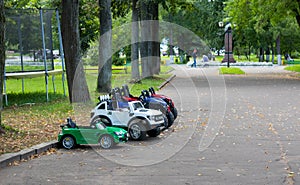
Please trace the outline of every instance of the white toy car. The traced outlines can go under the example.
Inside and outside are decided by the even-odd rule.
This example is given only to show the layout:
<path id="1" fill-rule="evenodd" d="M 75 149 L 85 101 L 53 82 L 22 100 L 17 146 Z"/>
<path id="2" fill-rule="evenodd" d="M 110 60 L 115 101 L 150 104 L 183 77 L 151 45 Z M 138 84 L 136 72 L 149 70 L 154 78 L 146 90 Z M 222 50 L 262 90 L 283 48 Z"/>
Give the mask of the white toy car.
<path id="1" fill-rule="evenodd" d="M 165 127 L 165 121 L 163 113 L 161 111 L 149 109 L 145 109 L 141 102 L 139 101 L 126 102 L 121 106 L 113 106 L 114 103 L 121 103 L 119 102 L 114 102 L 111 100 L 106 100 L 101 102 L 92 110 L 91 115 L 91 119 L 90 124 L 93 125 L 97 123 L 100 120 L 108 126 L 113 126 L 123 128 L 127 130 L 130 136 L 133 140 L 143 140 L 146 136 L 147 133 L 151 137 L 157 137 L 160 133 L 160 127 Z M 121 108 L 114 108 L 112 107 L 123 107 Z"/>

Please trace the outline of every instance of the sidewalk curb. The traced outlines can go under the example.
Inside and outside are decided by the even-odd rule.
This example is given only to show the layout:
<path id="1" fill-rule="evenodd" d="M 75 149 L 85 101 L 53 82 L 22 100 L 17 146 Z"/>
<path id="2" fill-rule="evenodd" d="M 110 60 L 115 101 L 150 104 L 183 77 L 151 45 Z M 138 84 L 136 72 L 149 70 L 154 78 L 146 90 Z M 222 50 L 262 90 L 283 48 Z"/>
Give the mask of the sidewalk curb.
<path id="1" fill-rule="evenodd" d="M 177 76 L 175 74 L 170 77 L 157 88 L 160 89 L 161 89 L 174 78 Z"/>
<path id="2" fill-rule="evenodd" d="M 15 161 L 28 160 L 31 156 L 42 153 L 48 150 L 48 149 L 57 147 L 58 143 L 57 141 L 49 141 L 51 142 L 42 143 L 20 151 L 15 153 L 9 153 L 1 155 L 0 156 L 0 169 L 8 166 L 14 162 Z"/>

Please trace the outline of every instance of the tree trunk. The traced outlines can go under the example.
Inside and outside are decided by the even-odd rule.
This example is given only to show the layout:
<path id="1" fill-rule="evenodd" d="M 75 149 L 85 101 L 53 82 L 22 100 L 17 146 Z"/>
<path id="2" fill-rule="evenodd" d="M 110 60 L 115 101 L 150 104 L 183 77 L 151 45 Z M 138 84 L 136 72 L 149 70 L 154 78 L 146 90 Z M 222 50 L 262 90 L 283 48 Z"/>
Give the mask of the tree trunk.
<path id="1" fill-rule="evenodd" d="M 153 48 L 152 53 L 152 74 L 159 74 L 160 70 L 160 49 L 159 32 L 159 11 L 159 6 L 157 1 L 153 2 L 152 1 L 152 6 L 151 11 L 152 9 L 152 18 L 153 22 L 152 27 L 152 39 L 153 37 L 152 48 Z"/>
<path id="2" fill-rule="evenodd" d="M 100 27 L 100 31 L 99 52 L 99 61 L 98 70 L 97 91 L 99 92 L 108 93 L 111 91 L 111 87 L 112 65 L 112 59 L 111 61 L 112 55 L 112 29 L 111 6 L 111 0 L 99 0 L 100 14 L 99 13 Z"/>
<path id="3" fill-rule="evenodd" d="M 249 43 L 248 47 L 249 59 L 249 63 L 251 60 L 251 47 Z"/>
<path id="4" fill-rule="evenodd" d="M 131 75 L 132 81 L 137 81 L 140 79 L 139 64 L 139 26 L 138 22 L 139 10 L 137 7 L 137 0 L 132 0 L 132 23 L 131 42 L 131 63 L 132 71 Z"/>
<path id="5" fill-rule="evenodd" d="M 273 44 L 271 45 L 272 55 L 272 59 L 271 60 L 274 65 L 274 57 L 275 59 L 274 55 L 275 53 L 274 49 L 275 51 Z"/>
<path id="6" fill-rule="evenodd" d="M 62 34 L 64 50 L 66 67 L 69 95 L 69 99 L 71 103 L 80 102 L 85 102 L 90 100 L 90 97 L 83 69 L 83 63 L 81 62 L 80 49 L 79 23 L 79 0 L 63 0 L 62 3 Z"/>
<path id="7" fill-rule="evenodd" d="M 142 64 L 142 77 L 145 78 L 151 76 L 150 63 L 149 59 L 151 54 L 149 54 L 149 41 L 151 37 L 151 35 L 149 23 L 150 18 L 149 15 L 149 1 L 147 0 L 143 0 L 140 2 L 141 4 L 140 8 L 141 12 L 140 14 L 141 18 L 141 41 L 140 48 Z"/>
<path id="8" fill-rule="evenodd" d="M 262 47 L 260 47 L 259 54 L 259 62 L 263 62 L 264 60 L 263 54 L 264 52 Z"/>
<path id="9" fill-rule="evenodd" d="M 300 6 L 300 0 L 297 0 L 297 7 L 296 5 L 293 9 L 293 13 L 294 12 L 297 23 L 300 28 L 300 14 L 299 10 Z"/>
<path id="10" fill-rule="evenodd" d="M 0 78 L 0 134 L 3 133 L 4 133 L 4 129 L 3 129 L 1 124 L 2 122 L 1 113 L 2 115 L 3 101 L 3 91 L 4 75 L 5 57 L 5 40 L 4 36 L 5 30 L 5 24 L 4 7 L 4 1 L 2 0 L 0 0 L 0 75 L 1 73 Z"/>
<path id="11" fill-rule="evenodd" d="M 141 0 L 141 35 L 142 41 L 141 45 L 142 67 L 142 76 L 143 78 L 151 76 L 160 72 L 160 49 L 159 34 L 158 11 L 158 1 Z"/>
<path id="12" fill-rule="evenodd" d="M 280 65 L 281 65 L 281 58 L 280 43 L 280 35 L 279 34 L 277 38 L 276 39 L 277 56 L 277 64 Z"/>

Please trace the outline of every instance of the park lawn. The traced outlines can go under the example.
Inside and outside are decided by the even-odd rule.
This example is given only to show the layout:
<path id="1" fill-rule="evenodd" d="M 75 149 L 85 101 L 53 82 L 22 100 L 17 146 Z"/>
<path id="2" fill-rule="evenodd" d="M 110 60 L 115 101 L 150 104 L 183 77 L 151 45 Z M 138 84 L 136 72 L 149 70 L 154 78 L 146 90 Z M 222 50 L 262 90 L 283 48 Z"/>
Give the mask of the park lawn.
<path id="1" fill-rule="evenodd" d="M 230 68 L 226 67 L 222 67 L 220 68 L 219 69 L 219 73 L 222 74 L 234 74 L 238 75 L 245 74 L 245 72 L 239 68 L 235 67 L 228 67 Z"/>
<path id="2" fill-rule="evenodd" d="M 290 65 L 292 66 L 288 66 L 283 69 L 290 71 L 299 72 L 300 72 L 300 65 Z"/>
<path id="3" fill-rule="evenodd" d="M 92 103 L 87 106 L 90 108 L 83 109 L 78 105 L 69 103 L 68 98 L 63 95 L 62 87 L 61 76 L 57 75 L 56 80 L 57 92 L 55 95 L 52 91 L 50 83 L 49 86 L 49 96 L 50 102 L 46 102 L 44 77 L 28 79 L 25 79 L 25 94 L 20 90 L 22 86 L 22 80 L 7 80 L 8 97 L 9 105 L 2 110 L 2 125 L 6 128 L 6 133 L 2 134 L 0 138 L 0 155 L 6 153 L 16 152 L 34 145 L 53 140 L 56 140 L 60 129 L 60 125 L 64 123 L 67 117 L 71 117 L 80 124 L 84 124 L 88 125 L 89 117 L 91 108 L 96 104 L 98 95 L 100 94 L 95 91 L 96 88 L 97 74 L 92 71 L 86 71 L 86 77 L 92 99 Z M 129 83 L 131 74 L 130 69 L 127 74 L 123 73 L 113 74 L 112 83 L 112 87 L 120 86 L 126 83 L 129 87 L 132 94 L 138 96 L 142 89 L 148 89 L 151 85 L 156 89 L 162 83 L 172 75 L 167 72 L 173 69 L 168 66 L 162 66 L 160 75 L 157 75 L 152 78 L 147 78 L 140 81 L 140 83 L 135 84 Z M 67 91 L 67 84 L 65 81 L 66 89 Z"/>

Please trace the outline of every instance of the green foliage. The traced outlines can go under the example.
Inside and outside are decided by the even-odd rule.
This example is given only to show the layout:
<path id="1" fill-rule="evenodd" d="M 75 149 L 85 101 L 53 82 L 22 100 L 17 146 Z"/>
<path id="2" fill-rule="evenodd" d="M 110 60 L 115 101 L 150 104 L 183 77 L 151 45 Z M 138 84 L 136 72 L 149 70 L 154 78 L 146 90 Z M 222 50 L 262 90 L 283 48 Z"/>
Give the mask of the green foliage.
<path id="1" fill-rule="evenodd" d="M 296 0 L 290 0 L 282 1 L 272 0 L 268 1 L 260 0 L 241 0 L 237 1 L 233 0 L 228 0 L 226 4 L 225 10 L 228 15 L 227 21 L 230 21 L 234 26 L 234 31 L 235 45 L 239 45 L 239 46 L 249 50 L 251 47 L 258 48 L 264 48 L 265 51 L 269 47 L 274 47 L 276 39 L 280 36 L 282 52 L 282 54 L 289 53 L 298 49 L 299 47 L 299 26 L 296 21 L 295 17 L 296 15 L 295 10 L 299 10 L 299 5 Z"/>
<path id="2" fill-rule="evenodd" d="M 98 15 L 99 11 L 99 7 L 97 1 L 91 0 L 81 0 L 79 8 L 80 8 L 79 13 L 79 21 L 80 29 L 79 27 L 80 35 L 80 41 L 82 53 L 86 53 L 85 52 L 89 47 L 90 43 L 98 38 L 99 31 L 99 27 L 100 25 Z M 9 0 L 5 1 L 5 8 L 16 9 L 24 9 L 29 8 L 27 9 L 34 8 L 38 9 L 41 8 L 57 8 L 61 11 L 61 0 L 42 0 L 44 1 L 36 0 L 18 0 L 20 1 L 13 0 Z M 29 18 L 26 24 L 31 24 Z M 30 31 L 28 32 L 34 32 L 34 30 Z M 41 27 L 37 27 L 38 30 Z M 26 38 L 29 39 L 34 40 L 31 38 Z M 18 37 L 14 38 L 18 39 Z M 25 42 L 23 43 L 27 43 L 29 42 Z M 28 43 L 32 43 L 34 42 L 30 42 Z"/>
<path id="3" fill-rule="evenodd" d="M 83 56 L 83 60 L 86 66 L 87 65 L 94 66 L 98 66 L 99 56 L 99 44 L 98 40 L 96 41 L 91 43 L 91 47 L 87 50 L 86 54 Z M 112 59 L 112 64 L 117 66 L 121 66 L 125 64 L 125 62 L 126 58 L 121 58 L 119 55 L 119 52 L 117 52 L 113 54 Z M 128 51 L 125 52 L 129 53 L 125 56 L 129 55 L 129 59 L 130 59 L 130 52 Z"/>
<path id="4" fill-rule="evenodd" d="M 219 73 L 222 74 L 236 74 L 241 75 L 239 74 L 244 74 L 246 73 L 239 68 L 233 67 L 227 68 L 229 67 L 222 67 L 220 68 L 219 69 Z"/>
<path id="5" fill-rule="evenodd" d="M 85 65 L 96 66 L 98 66 L 99 56 L 99 42 L 97 41 L 93 42 L 91 42 L 90 47 L 82 58 L 83 60 Z"/>
<path id="6" fill-rule="evenodd" d="M 223 29 L 218 27 L 218 22 L 223 20 L 224 13 L 223 8 L 224 7 L 223 0 L 216 0 L 212 1 L 186 1 L 183 3 L 180 1 L 167 1 L 166 4 L 172 8 L 165 11 L 161 10 L 162 14 L 162 20 L 170 22 L 175 23 L 188 29 L 194 33 L 207 43 L 211 48 L 215 48 L 219 49 L 223 47 Z M 179 45 L 185 45 L 185 41 L 188 40 L 189 35 L 184 35 L 184 36 L 185 40 L 177 40 L 182 44 Z M 174 35 L 174 38 L 178 38 L 182 38 L 182 35 Z M 186 43 L 187 44 L 191 43 Z"/>
<path id="7" fill-rule="evenodd" d="M 99 14 L 99 7 L 97 1 L 93 0 L 81 0 L 80 2 L 79 11 L 79 15 L 80 35 L 80 40 L 82 53 L 85 53 L 89 47 L 91 42 L 96 40 L 99 36 L 99 28 L 100 26 L 98 14 Z"/>
<path id="8" fill-rule="evenodd" d="M 116 66 L 121 66 L 125 64 L 125 62 L 126 58 L 121 58 L 119 55 L 119 53 L 117 53 L 113 55 L 112 58 L 112 64 Z"/>
<path id="9" fill-rule="evenodd" d="M 131 0 L 112 0 L 112 1 L 111 5 L 112 3 L 111 9 L 113 17 L 113 18 L 124 17 L 130 12 L 131 8 Z"/>

